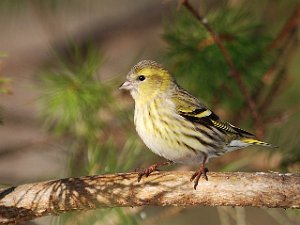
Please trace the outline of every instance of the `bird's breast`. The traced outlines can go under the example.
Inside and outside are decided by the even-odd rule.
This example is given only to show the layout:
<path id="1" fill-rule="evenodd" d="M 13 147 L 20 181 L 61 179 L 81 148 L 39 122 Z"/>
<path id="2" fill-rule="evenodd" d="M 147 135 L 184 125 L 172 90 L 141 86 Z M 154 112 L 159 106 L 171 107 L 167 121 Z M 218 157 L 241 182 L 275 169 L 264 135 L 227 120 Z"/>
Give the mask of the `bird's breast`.
<path id="1" fill-rule="evenodd" d="M 155 153 L 169 160 L 186 163 L 197 163 L 201 161 L 200 157 L 203 157 L 202 151 L 205 151 L 205 146 L 199 142 L 201 134 L 197 133 L 193 124 L 176 113 L 176 108 L 173 102 L 166 99 L 156 102 L 154 101 L 149 104 L 135 104 L 135 112 L 134 119 L 137 132 L 147 147 Z"/>

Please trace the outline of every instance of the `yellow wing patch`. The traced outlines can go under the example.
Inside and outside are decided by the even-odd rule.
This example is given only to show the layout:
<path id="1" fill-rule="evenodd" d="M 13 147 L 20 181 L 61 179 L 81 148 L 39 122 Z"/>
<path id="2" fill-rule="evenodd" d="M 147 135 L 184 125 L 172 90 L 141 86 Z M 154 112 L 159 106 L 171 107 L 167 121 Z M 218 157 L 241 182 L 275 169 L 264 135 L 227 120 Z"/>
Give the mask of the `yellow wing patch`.
<path id="1" fill-rule="evenodd" d="M 270 147 L 275 147 L 277 146 L 273 146 L 270 144 L 265 142 L 250 138 L 242 138 L 241 140 L 242 142 L 247 143 L 253 145 L 265 146 Z"/>
<path id="2" fill-rule="evenodd" d="M 202 118 L 202 117 L 206 117 L 212 114 L 213 113 L 209 110 L 206 110 L 200 113 L 195 115 L 195 117 Z"/>
<path id="3" fill-rule="evenodd" d="M 193 110 L 195 111 L 188 110 L 184 110 L 180 109 L 180 112 L 185 114 L 188 115 L 198 118 L 201 118 L 206 117 L 212 114 L 212 112 L 211 111 L 207 109 L 203 111 L 202 109 L 200 113 L 199 110 L 200 109 Z"/>

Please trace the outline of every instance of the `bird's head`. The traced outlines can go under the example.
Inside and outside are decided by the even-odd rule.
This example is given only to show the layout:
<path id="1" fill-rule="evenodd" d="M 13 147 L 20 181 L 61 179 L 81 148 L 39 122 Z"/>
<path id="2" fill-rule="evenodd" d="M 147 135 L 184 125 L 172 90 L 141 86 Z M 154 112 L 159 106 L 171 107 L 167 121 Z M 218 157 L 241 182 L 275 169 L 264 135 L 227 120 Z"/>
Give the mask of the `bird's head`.
<path id="1" fill-rule="evenodd" d="M 168 92 L 169 89 L 173 87 L 175 83 L 174 78 L 170 75 L 168 71 L 164 69 L 161 65 L 153 61 L 149 60 L 143 60 L 134 66 L 130 71 L 127 76 L 127 80 L 120 86 L 120 89 L 129 90 L 132 96 L 135 101 L 145 100 L 149 100 L 161 94 Z"/>

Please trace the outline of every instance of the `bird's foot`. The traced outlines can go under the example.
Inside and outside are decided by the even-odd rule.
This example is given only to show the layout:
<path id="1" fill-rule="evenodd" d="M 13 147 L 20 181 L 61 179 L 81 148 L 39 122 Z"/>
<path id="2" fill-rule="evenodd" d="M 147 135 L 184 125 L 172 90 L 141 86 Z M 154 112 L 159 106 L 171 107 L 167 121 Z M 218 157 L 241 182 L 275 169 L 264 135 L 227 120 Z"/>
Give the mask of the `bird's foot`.
<path id="1" fill-rule="evenodd" d="M 173 164 L 173 162 L 169 160 L 168 161 L 162 162 L 155 164 L 152 165 L 146 169 L 142 170 L 138 173 L 138 182 L 140 182 L 140 180 L 141 180 L 143 176 L 148 177 L 151 173 L 155 171 L 159 171 L 158 168 L 162 166 Z"/>
<path id="2" fill-rule="evenodd" d="M 152 165 L 146 169 L 142 170 L 138 173 L 138 182 L 140 182 L 140 180 L 141 180 L 143 176 L 148 177 L 152 172 L 157 171 L 158 171 L 158 166 L 159 165 L 156 164 Z"/>
<path id="3" fill-rule="evenodd" d="M 208 172 L 208 168 L 204 167 L 202 167 L 192 175 L 190 179 L 191 182 L 194 181 L 194 188 L 196 191 L 196 187 L 197 188 L 200 177 L 203 176 L 206 181 L 208 181 L 207 175 L 206 173 Z"/>

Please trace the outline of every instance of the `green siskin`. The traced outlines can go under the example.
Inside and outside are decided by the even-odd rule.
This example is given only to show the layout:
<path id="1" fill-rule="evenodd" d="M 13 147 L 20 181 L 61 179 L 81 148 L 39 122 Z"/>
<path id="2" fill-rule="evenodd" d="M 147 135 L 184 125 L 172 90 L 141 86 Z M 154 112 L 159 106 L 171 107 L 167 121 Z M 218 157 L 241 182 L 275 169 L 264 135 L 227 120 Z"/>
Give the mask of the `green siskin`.
<path id="1" fill-rule="evenodd" d="M 120 89 L 129 90 L 135 102 L 134 122 L 137 132 L 147 147 L 160 156 L 165 158 L 169 161 L 152 165 L 147 169 L 139 173 L 138 182 L 144 175 L 148 176 L 160 166 L 174 163 L 192 164 L 201 163 L 199 170 L 193 174 L 190 181 L 194 181 L 195 190 L 202 174 L 207 180 L 206 172 L 208 171 L 205 165 L 210 158 L 219 156 L 225 153 L 246 147 L 251 145 L 272 146 L 269 144 L 255 139 L 253 135 L 227 122 L 220 120 L 218 116 L 210 110 L 200 101 L 178 85 L 172 75 L 160 65 L 154 61 L 144 60 L 135 65 L 127 75 L 127 80 L 121 85 Z"/>

